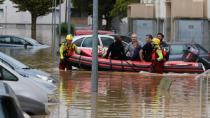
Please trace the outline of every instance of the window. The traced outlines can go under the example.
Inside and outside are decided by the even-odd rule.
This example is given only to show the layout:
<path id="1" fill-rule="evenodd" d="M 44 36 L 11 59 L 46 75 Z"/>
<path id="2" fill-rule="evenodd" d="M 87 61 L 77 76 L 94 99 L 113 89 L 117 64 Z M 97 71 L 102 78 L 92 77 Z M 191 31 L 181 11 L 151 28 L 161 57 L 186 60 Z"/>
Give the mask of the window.
<path id="1" fill-rule="evenodd" d="M 85 38 L 82 44 L 82 47 L 92 47 L 92 43 L 93 37 L 88 37 L 86 38 Z M 100 45 L 99 42 L 98 40 L 98 45 Z"/>
<path id="2" fill-rule="evenodd" d="M 185 46 L 183 45 L 171 45 L 171 48 L 170 53 L 173 54 L 178 55 L 179 54 L 183 54 L 183 51 L 186 50 Z"/>
<path id="3" fill-rule="evenodd" d="M 77 46 L 80 47 L 82 42 L 83 42 L 84 38 L 85 37 L 82 38 L 77 40 L 73 43 Z"/>
<path id="4" fill-rule="evenodd" d="M 4 43 L 7 44 L 11 43 L 11 41 L 10 37 L 0 37 L 0 43 Z"/>
<path id="5" fill-rule="evenodd" d="M 12 37 L 12 44 L 16 44 L 21 45 L 28 44 L 25 40 L 15 37 Z"/>
<path id="6" fill-rule="evenodd" d="M 1 66 L 0 67 L 0 79 L 8 81 L 16 81 L 19 79 L 15 76 L 10 72 Z"/>
<path id="7" fill-rule="evenodd" d="M 114 41 L 114 39 L 107 37 L 101 37 L 101 40 L 104 47 L 109 47 Z"/>

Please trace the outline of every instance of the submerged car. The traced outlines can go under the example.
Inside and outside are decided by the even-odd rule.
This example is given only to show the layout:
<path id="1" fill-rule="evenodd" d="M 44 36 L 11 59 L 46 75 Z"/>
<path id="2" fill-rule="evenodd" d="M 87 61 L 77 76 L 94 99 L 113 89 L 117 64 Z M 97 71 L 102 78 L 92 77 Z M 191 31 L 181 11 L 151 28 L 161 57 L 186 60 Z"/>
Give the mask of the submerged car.
<path id="1" fill-rule="evenodd" d="M 0 53 L 0 61 L 4 63 L 16 71 L 21 75 L 25 77 L 31 78 L 37 81 L 41 80 L 48 81 L 46 82 L 51 83 L 55 85 L 59 82 L 57 78 L 54 77 L 50 74 L 46 72 L 39 70 L 30 68 L 30 67 L 15 59 L 1 52 Z"/>
<path id="2" fill-rule="evenodd" d="M 34 47 L 43 48 L 47 48 L 50 46 L 41 43 L 34 39 L 27 37 L 18 36 L 10 35 L 0 35 L 0 47 L 17 47 L 32 48 L 36 48 Z"/>
<path id="3" fill-rule="evenodd" d="M 169 60 L 182 60 L 182 55 L 183 57 L 184 52 L 191 48 L 193 48 L 199 51 L 198 52 L 199 57 L 205 58 L 206 59 L 210 59 L 210 56 L 208 51 L 199 44 L 195 43 L 190 43 L 178 42 L 176 43 L 169 43 L 170 51 L 170 55 Z"/>
<path id="4" fill-rule="evenodd" d="M 199 44 L 195 43 L 178 42 L 177 42 L 175 43 L 169 43 L 170 52 L 169 59 L 169 60 L 173 61 L 174 60 L 184 60 L 183 58 L 185 53 L 191 49 L 196 50 L 198 59 L 199 62 L 203 63 L 203 65 L 207 68 L 205 69 L 209 69 L 210 67 L 210 53 L 204 48 Z"/>
<path id="5" fill-rule="evenodd" d="M 55 94 L 54 93 L 50 93 L 45 89 L 42 87 L 35 81 L 22 76 L 14 70 L 6 65 L 4 63 L 0 62 L 0 81 L 4 82 L 11 86 L 11 87 L 14 91 L 18 99 L 23 110 L 27 113 L 31 115 L 40 115 L 49 114 L 47 105 L 51 99 Z"/>

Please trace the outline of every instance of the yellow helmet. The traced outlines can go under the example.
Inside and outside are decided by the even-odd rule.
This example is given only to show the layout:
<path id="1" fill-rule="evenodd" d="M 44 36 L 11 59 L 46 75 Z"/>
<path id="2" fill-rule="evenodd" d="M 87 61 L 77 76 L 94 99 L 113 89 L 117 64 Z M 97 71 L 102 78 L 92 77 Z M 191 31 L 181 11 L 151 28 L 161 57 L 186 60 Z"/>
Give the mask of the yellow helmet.
<path id="1" fill-rule="evenodd" d="M 153 38 L 152 40 L 152 44 L 156 45 L 160 45 L 160 39 L 156 38 Z"/>
<path id="2" fill-rule="evenodd" d="M 73 36 L 70 34 L 69 33 L 66 37 L 66 40 L 73 40 Z"/>

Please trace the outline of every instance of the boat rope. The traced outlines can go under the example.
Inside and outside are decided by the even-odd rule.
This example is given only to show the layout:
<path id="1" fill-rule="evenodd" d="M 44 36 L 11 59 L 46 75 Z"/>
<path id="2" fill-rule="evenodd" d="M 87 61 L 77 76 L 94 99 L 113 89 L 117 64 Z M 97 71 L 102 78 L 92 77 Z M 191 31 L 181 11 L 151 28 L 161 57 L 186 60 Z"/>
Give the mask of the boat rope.
<path id="1" fill-rule="evenodd" d="M 121 58 L 121 62 L 122 70 L 123 72 L 124 70 L 123 60 Z"/>
<path id="2" fill-rule="evenodd" d="M 79 66 L 77 67 L 81 68 L 81 56 L 82 56 L 80 52 L 79 61 Z"/>
<path id="3" fill-rule="evenodd" d="M 111 58 L 109 58 L 110 66 L 110 70 L 112 70 L 112 63 Z"/>

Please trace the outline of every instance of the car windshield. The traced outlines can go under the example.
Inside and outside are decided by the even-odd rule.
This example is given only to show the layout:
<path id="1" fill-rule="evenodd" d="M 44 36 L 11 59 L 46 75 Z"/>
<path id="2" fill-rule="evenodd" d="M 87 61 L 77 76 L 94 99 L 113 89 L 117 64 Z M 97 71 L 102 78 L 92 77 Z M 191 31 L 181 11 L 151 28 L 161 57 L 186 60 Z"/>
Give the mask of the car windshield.
<path id="1" fill-rule="evenodd" d="M 184 49 L 185 51 L 185 46 L 183 45 L 176 44 L 172 44 L 171 47 L 170 54 L 183 54 Z"/>
<path id="2" fill-rule="evenodd" d="M 9 66 L 14 69 L 16 68 L 17 69 L 28 69 L 29 67 L 17 60 L 7 55 L 0 52 L 0 61 L 8 65 Z"/>
<path id="3" fill-rule="evenodd" d="M 41 43 L 33 39 L 28 37 L 24 37 L 24 39 L 25 39 L 31 43 L 36 46 L 43 45 Z"/>

